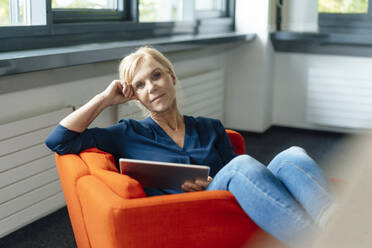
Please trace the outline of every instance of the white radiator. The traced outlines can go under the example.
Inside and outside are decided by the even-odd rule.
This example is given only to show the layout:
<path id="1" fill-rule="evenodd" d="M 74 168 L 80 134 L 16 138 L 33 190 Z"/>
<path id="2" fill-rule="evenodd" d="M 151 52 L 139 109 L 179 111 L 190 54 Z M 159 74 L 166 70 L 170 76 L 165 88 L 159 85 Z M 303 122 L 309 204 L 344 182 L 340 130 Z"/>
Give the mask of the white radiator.
<path id="1" fill-rule="evenodd" d="M 65 204 L 64 197 L 61 189 L 53 153 L 44 145 L 45 138 L 55 127 L 60 120 L 72 112 L 72 108 L 65 108 L 60 110 L 29 118 L 5 124 L 0 126 L 0 238 L 9 233 L 26 225 L 64 206 Z"/>
<path id="2" fill-rule="evenodd" d="M 181 93 L 183 95 L 184 103 L 181 112 L 186 115 L 208 117 L 223 120 L 224 102 L 224 75 L 223 70 L 216 70 L 185 77 L 180 79 Z M 139 120 L 143 118 L 140 108 L 133 104 L 129 103 L 119 105 L 118 110 L 118 118 L 130 118 Z"/>
<path id="3" fill-rule="evenodd" d="M 372 127 L 372 76 L 355 74 L 342 71 L 331 71 L 327 68 L 322 69 L 310 69 L 309 74 L 307 101 L 307 121 L 311 123 L 316 124 L 346 128 L 352 128 L 363 129 Z"/>

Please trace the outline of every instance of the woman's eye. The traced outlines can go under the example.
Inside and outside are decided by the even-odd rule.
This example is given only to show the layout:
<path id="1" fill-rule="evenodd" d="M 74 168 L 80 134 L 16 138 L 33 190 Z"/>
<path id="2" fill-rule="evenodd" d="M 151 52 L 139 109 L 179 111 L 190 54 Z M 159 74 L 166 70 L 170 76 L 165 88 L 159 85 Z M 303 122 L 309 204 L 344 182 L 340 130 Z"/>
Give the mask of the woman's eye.
<path id="1" fill-rule="evenodd" d="M 136 83 L 135 86 L 136 89 L 140 89 L 144 87 L 144 83 L 140 82 L 138 83 Z"/>
<path id="2" fill-rule="evenodd" d="M 161 73 L 159 72 L 155 72 L 153 75 L 153 79 L 156 80 L 160 78 L 161 77 Z"/>

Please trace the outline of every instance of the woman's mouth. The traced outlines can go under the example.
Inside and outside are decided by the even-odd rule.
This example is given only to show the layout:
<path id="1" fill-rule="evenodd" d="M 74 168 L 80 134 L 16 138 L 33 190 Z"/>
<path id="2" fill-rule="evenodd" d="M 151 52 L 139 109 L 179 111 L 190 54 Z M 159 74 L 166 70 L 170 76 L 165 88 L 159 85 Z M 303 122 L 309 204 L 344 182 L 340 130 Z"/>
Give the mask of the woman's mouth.
<path id="1" fill-rule="evenodd" d="M 158 96 L 151 100 L 151 102 L 154 102 L 161 98 L 161 97 L 165 95 L 166 94 L 162 94 Z"/>

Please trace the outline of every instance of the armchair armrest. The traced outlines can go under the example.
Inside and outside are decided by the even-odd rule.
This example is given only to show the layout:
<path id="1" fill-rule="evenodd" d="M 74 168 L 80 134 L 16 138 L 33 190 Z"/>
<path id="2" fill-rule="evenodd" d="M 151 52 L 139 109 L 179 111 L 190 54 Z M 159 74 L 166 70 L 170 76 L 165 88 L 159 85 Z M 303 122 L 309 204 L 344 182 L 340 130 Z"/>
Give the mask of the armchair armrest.
<path id="1" fill-rule="evenodd" d="M 86 165 L 77 155 L 73 154 L 59 155 L 56 152 L 55 156 L 56 162 L 61 184 L 64 194 L 69 215 L 70 215 L 71 224 L 73 229 L 76 242 L 82 246 L 88 247 L 89 243 L 89 239 L 85 230 L 86 229 L 82 213 L 82 209 L 78 194 L 76 193 L 77 184 L 81 177 L 89 175 L 89 171 Z"/>
<path id="2" fill-rule="evenodd" d="M 147 197 L 140 183 L 136 180 L 126 175 L 123 175 L 116 172 L 100 169 L 96 170 L 92 171 L 92 175 L 96 176 L 98 178 L 108 187 L 116 194 L 120 197 L 126 199 L 134 198 Z"/>
<path id="3" fill-rule="evenodd" d="M 115 166 L 115 162 L 113 157 L 111 154 L 101 151 L 96 148 L 90 148 L 79 154 L 81 158 L 85 163 L 90 171 L 90 174 L 95 176 L 108 186 L 111 190 L 119 196 L 123 198 L 132 198 L 145 197 L 146 195 L 142 187 L 138 181 L 129 177 L 130 176 L 123 175 L 118 172 Z"/>
<path id="4" fill-rule="evenodd" d="M 92 247 L 104 247 L 108 248 L 121 247 L 228 247 L 241 247 L 258 228 L 239 206 L 232 194 L 226 191 L 208 191 L 131 199 L 125 199 L 114 193 L 102 182 L 93 176 L 85 176 L 79 180 L 77 190 L 83 209 L 83 213 Z"/>

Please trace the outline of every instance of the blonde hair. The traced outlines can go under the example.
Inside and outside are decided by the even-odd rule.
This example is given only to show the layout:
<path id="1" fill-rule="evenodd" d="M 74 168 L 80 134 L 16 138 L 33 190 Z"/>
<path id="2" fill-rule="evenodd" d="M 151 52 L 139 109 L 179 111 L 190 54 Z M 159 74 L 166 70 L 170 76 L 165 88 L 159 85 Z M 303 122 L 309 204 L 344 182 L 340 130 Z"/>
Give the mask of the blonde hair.
<path id="1" fill-rule="evenodd" d="M 175 73 L 174 67 L 168 58 L 167 58 L 159 51 L 154 48 L 148 46 L 144 46 L 139 48 L 134 52 L 128 55 L 122 59 L 119 65 L 119 73 L 120 79 L 128 84 L 132 84 L 132 82 L 137 71 L 142 62 L 147 58 L 152 58 L 163 66 L 166 72 L 170 73 L 173 78 L 178 82 L 176 85 L 176 92 L 177 106 L 180 111 L 183 105 L 183 96 L 181 92 L 179 82 Z M 142 109 L 143 118 L 149 116 L 149 112 L 139 101 L 135 101 L 136 105 Z"/>
<path id="2" fill-rule="evenodd" d="M 145 58 L 151 57 L 152 58 L 163 66 L 169 74 L 170 73 L 176 80 L 176 76 L 173 65 L 162 53 L 155 49 L 147 46 L 143 46 L 145 47 L 141 47 L 134 52 L 128 55 L 121 60 L 119 67 L 119 71 L 120 79 L 128 84 L 131 84 L 138 68 Z"/>

